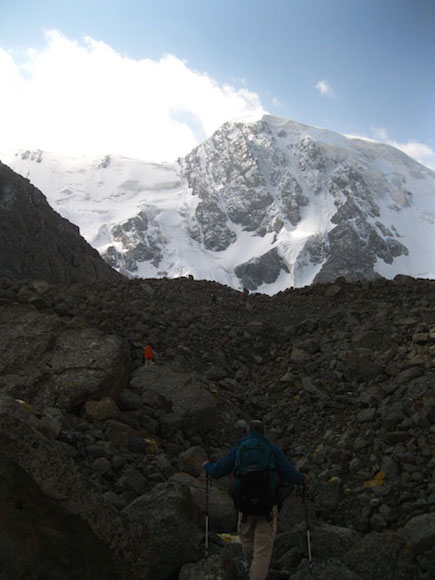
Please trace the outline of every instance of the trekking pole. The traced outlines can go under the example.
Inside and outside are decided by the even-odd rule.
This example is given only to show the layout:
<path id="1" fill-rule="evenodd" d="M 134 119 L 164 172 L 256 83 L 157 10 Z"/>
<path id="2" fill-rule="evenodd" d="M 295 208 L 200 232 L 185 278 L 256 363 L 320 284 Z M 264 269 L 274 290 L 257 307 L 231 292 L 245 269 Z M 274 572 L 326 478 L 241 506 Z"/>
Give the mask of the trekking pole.
<path id="1" fill-rule="evenodd" d="M 308 518 L 308 509 L 306 499 L 306 488 L 305 481 L 303 482 L 302 495 L 302 501 L 304 505 L 305 514 L 306 526 L 307 545 L 308 551 L 308 556 L 309 562 L 311 565 L 312 560 L 311 551 L 311 542 L 309 525 Z"/>
<path id="2" fill-rule="evenodd" d="M 206 474 L 206 488 L 205 509 L 205 513 L 206 511 L 205 518 L 205 558 L 208 558 L 208 547 L 209 525 L 209 477 L 207 472 Z"/>

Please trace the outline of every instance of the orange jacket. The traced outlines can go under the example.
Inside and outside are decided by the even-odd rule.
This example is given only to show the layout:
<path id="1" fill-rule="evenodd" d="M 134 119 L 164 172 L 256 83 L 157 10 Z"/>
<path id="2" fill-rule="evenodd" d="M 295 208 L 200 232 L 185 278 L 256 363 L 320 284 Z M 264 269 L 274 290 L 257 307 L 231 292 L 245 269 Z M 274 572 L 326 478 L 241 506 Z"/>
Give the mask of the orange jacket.
<path id="1" fill-rule="evenodd" d="M 154 359 L 154 355 L 152 347 L 149 345 L 145 346 L 144 357 L 146 360 Z"/>

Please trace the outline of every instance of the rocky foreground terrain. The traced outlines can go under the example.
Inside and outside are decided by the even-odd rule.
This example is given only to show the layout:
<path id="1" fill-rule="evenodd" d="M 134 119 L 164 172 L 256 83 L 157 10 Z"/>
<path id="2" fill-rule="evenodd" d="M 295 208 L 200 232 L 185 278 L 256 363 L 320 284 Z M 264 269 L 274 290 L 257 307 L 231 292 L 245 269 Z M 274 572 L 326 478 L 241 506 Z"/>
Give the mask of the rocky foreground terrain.
<path id="1" fill-rule="evenodd" d="M 435 388 L 435 281 L 397 277 L 394 281 L 344 282 L 289 290 L 272 297 L 261 295 L 244 296 L 226 286 L 188 279 L 121 280 L 63 285 L 0 278 L 0 579 L 5 580 L 116 580 L 244 580 L 239 544 L 227 543 L 217 533 L 234 532 L 236 518 L 228 492 L 231 481 L 213 481 L 210 490 L 210 555 L 204 560 L 205 479 L 200 466 L 205 458 L 217 459 L 236 443 L 250 418 L 264 418 L 271 436 L 298 468 L 309 471 L 308 511 L 313 561 L 307 562 L 305 514 L 299 489 L 286 489 L 270 579 L 432 579 L 435 567 Z M 148 342 L 155 346 L 157 362 L 153 367 L 143 367 L 142 352 Z"/>

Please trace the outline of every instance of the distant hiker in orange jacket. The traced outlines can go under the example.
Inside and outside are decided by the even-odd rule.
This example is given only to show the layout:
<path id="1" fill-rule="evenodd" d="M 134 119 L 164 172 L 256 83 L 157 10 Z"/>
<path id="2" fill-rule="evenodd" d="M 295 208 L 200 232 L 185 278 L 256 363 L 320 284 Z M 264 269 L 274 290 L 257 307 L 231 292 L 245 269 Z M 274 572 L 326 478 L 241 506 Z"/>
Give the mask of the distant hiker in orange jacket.
<path id="1" fill-rule="evenodd" d="M 145 348 L 144 353 L 145 365 L 147 366 L 151 366 L 155 361 L 154 353 L 151 345 L 148 344 Z"/>

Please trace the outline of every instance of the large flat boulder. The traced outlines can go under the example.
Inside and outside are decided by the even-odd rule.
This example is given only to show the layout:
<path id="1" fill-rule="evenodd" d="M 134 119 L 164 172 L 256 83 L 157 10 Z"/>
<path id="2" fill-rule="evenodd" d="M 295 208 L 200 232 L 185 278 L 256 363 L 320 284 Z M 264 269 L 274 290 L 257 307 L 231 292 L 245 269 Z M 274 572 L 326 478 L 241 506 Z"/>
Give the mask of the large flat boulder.
<path id="1" fill-rule="evenodd" d="M 28 403 L 40 407 L 50 406 L 70 410 L 75 408 L 88 399 L 96 399 L 108 396 L 115 399 L 128 383 L 130 364 L 130 356 L 126 342 L 119 336 L 109 335 L 92 328 L 78 329 L 70 328 L 67 323 L 56 315 L 40 312 L 30 305 L 12 304 L 0 307 L 0 393 L 24 400 Z"/>
<path id="2" fill-rule="evenodd" d="M 186 430 L 193 428 L 200 433 L 204 433 L 216 427 L 218 415 L 216 397 L 212 392 L 207 382 L 192 374 L 177 373 L 163 367 L 157 368 L 141 367 L 134 372 L 130 386 L 142 393 L 144 404 L 157 406 L 166 411 L 161 420 L 162 436 L 170 436 L 179 429 Z"/>

